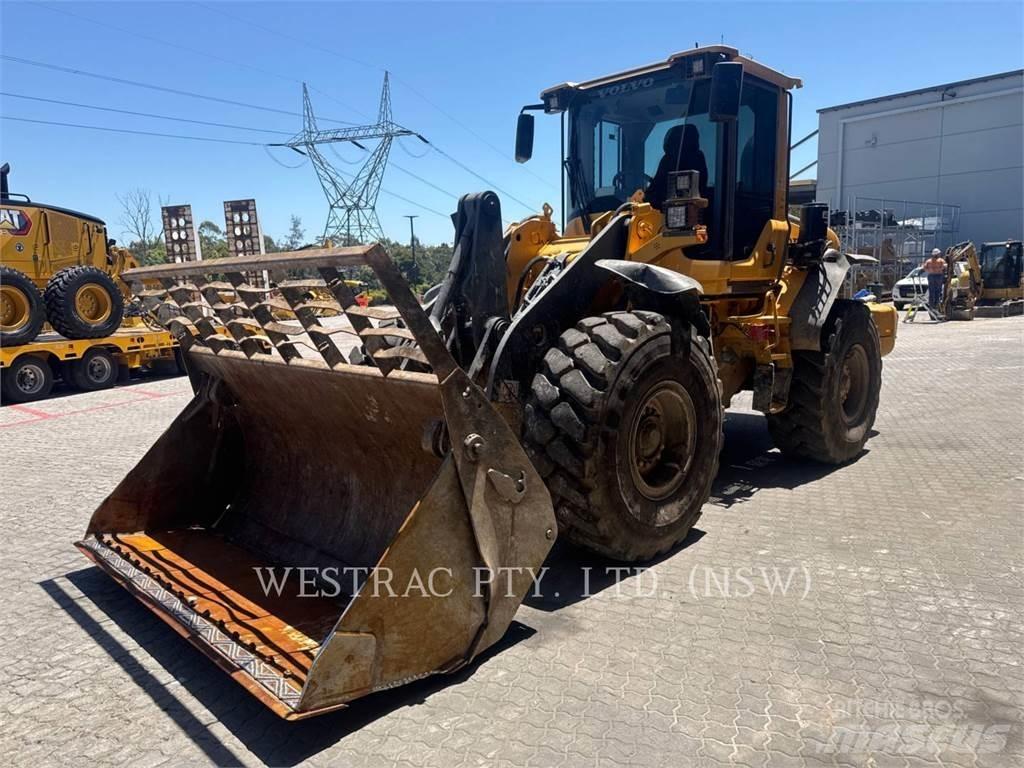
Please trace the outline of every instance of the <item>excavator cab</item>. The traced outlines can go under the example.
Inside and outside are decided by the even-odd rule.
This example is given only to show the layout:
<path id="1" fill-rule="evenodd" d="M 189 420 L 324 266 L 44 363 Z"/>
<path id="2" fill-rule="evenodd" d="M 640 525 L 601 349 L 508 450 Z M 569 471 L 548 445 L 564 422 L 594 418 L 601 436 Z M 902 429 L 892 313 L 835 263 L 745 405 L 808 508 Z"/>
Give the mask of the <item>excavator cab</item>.
<path id="1" fill-rule="evenodd" d="M 983 244 L 979 256 L 982 278 L 986 293 L 993 292 L 985 298 L 996 298 L 995 292 L 1000 292 L 1000 298 L 1021 298 L 1020 293 L 1024 268 L 1022 261 L 1022 241 L 1007 241 L 1005 242 L 993 242 Z M 1007 292 L 1007 296 L 1001 296 L 1002 292 Z M 1008 295 L 1016 291 L 1016 296 Z"/>

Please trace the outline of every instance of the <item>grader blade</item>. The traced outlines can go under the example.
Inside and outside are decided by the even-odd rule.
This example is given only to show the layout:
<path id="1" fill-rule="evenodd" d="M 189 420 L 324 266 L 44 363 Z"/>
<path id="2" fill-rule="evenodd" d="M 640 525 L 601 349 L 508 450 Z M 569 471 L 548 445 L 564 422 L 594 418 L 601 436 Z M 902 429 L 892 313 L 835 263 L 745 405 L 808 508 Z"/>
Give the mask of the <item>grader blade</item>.
<path id="1" fill-rule="evenodd" d="M 377 245 L 146 267 L 125 274 L 131 281 L 159 281 L 165 290 L 146 290 L 148 302 L 164 305 L 185 352 L 196 396 L 93 515 L 79 549 L 280 716 L 299 719 L 344 705 L 355 698 L 439 672 L 454 671 L 502 637 L 554 541 L 556 526 L 549 494 L 508 425 L 453 359 L 389 257 Z M 389 312 L 358 307 L 339 270 L 365 263 L 374 270 L 395 306 L 402 325 L 376 325 Z M 371 365 L 350 365 L 342 338 L 363 345 Z M 405 370 L 404 359 L 419 361 L 421 373 Z M 393 334 L 399 345 L 385 346 L 381 340 Z M 275 284 L 259 284 L 265 274 L 274 276 Z M 329 293 L 337 306 L 323 307 Z"/>

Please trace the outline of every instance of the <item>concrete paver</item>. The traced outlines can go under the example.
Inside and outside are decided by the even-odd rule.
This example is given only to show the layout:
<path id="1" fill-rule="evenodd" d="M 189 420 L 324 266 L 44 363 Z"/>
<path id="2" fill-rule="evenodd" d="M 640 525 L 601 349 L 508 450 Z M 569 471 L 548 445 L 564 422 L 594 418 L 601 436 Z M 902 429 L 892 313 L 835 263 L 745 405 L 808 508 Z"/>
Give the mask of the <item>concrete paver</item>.
<path id="1" fill-rule="evenodd" d="M 901 327 L 896 351 L 886 359 L 877 432 L 858 461 L 839 469 L 787 462 L 771 446 L 761 415 L 739 408 L 729 411 L 721 474 L 697 530 L 684 546 L 647 568 L 616 581 L 601 560 L 558 545 L 537 597 L 529 598 L 503 642 L 470 669 L 367 698 L 345 711 L 299 723 L 281 722 L 72 548 L 93 510 L 190 398 L 187 379 L 149 380 L 110 391 L 0 409 L 0 437 L 3 441 L 0 569 L 0 752 L 11 765 L 75 764 L 153 766 L 187 764 L 427 766 L 493 765 L 1004 766 L 1024 764 L 1024 649 L 1022 547 L 1024 318 Z M 581 595 L 587 567 L 591 596 Z"/>

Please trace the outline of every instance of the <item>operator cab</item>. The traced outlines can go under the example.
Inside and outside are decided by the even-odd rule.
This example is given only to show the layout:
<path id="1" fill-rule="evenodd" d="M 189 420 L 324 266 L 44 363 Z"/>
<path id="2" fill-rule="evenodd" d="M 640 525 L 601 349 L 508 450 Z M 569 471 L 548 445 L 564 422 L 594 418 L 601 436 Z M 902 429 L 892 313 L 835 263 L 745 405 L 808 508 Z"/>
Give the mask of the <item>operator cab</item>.
<path id="1" fill-rule="evenodd" d="M 983 283 L 985 290 L 1003 290 L 1016 289 L 1021 285 L 1022 273 L 1022 241 L 996 242 L 984 243 L 979 254 L 979 259 Z"/>
<path id="2" fill-rule="evenodd" d="M 708 243 L 686 253 L 693 258 L 731 260 L 748 258 L 769 218 L 786 219 L 788 144 L 788 89 L 800 86 L 800 81 L 775 72 L 726 46 L 711 46 L 673 55 L 664 62 L 589 82 L 560 84 L 541 93 L 542 104 L 525 108 L 516 143 L 532 142 L 532 118 L 525 110 L 535 109 L 566 116 L 563 170 L 567 193 L 563 205 L 569 212 L 565 235 L 586 234 L 593 217 L 642 198 L 661 211 L 672 194 L 669 187 L 673 172 L 698 171 L 700 196 L 708 201 L 701 218 L 708 230 Z M 529 158 L 529 148 L 517 146 L 517 160 Z"/>

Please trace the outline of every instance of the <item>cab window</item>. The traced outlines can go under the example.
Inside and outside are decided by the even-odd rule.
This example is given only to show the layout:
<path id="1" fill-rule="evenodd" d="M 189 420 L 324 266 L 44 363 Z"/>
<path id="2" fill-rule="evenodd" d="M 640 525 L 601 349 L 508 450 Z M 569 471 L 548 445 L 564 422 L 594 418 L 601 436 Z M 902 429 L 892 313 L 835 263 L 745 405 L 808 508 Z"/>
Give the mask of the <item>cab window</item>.
<path id="1" fill-rule="evenodd" d="M 741 98 L 741 107 L 736 127 L 737 145 L 734 244 L 734 258 L 743 259 L 749 257 L 763 229 L 773 214 L 775 193 L 776 129 L 778 102 L 777 91 L 763 85 L 755 78 L 747 76 L 744 80 Z"/>

